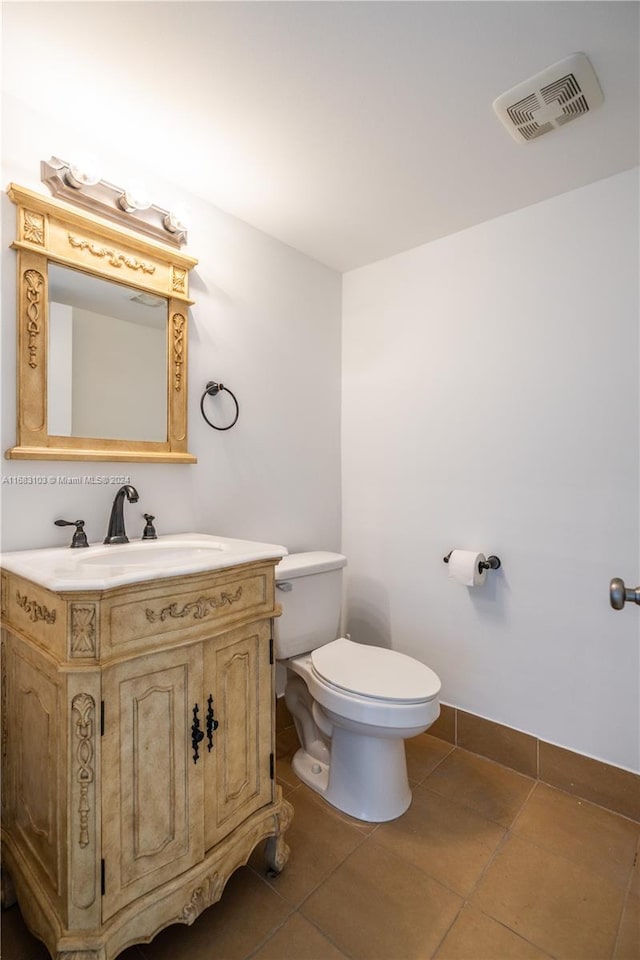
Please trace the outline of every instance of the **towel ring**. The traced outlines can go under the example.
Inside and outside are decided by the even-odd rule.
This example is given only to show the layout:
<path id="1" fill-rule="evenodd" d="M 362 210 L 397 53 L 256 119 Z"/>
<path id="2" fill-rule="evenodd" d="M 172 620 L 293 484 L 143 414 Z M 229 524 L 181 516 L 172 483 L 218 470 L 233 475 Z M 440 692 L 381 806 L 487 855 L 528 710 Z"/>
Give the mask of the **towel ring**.
<path id="1" fill-rule="evenodd" d="M 238 419 L 239 413 L 239 405 L 236 397 L 230 390 L 221 383 L 210 381 L 207 384 L 200 401 L 200 407 L 202 415 L 206 422 L 214 429 L 220 431 L 225 431 L 230 429 L 234 426 Z M 229 425 L 225 426 L 218 426 L 211 422 L 207 416 L 204 409 L 204 402 L 207 395 L 213 396 L 222 391 L 227 391 L 235 403 L 236 411 L 235 417 Z"/>

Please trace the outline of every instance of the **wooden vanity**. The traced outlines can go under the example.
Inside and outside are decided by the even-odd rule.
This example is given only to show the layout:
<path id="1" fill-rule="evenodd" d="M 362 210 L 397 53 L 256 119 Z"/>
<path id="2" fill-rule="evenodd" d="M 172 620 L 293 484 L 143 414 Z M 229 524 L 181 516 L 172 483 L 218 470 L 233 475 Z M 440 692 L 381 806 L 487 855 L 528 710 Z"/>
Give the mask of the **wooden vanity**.
<path id="1" fill-rule="evenodd" d="M 203 910 L 220 899 L 229 876 L 265 840 L 267 863 L 280 873 L 290 852 L 283 838 L 293 813 L 275 781 L 274 709 L 275 705 L 272 620 L 280 612 L 274 598 L 275 556 L 229 566 L 98 589 L 51 589 L 5 565 L 2 574 L 2 849 L 5 897 L 11 898 L 11 880 L 27 925 L 57 960 L 111 960 L 132 943 L 149 940 L 169 923 L 191 924 Z M 88 549 L 65 553 L 89 555 Z"/>

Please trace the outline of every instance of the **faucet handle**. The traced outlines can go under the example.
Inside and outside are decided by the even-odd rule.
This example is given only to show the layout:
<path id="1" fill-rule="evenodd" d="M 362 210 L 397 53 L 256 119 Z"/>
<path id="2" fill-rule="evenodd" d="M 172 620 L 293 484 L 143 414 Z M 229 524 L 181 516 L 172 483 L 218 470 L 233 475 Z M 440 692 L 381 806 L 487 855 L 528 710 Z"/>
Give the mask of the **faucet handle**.
<path id="1" fill-rule="evenodd" d="M 143 531 L 142 538 L 143 540 L 152 539 L 157 539 L 157 533 L 153 524 L 154 516 L 146 513 L 143 514 L 146 522 L 146 525 Z"/>
<path id="2" fill-rule="evenodd" d="M 75 526 L 76 529 L 73 535 L 70 547 L 73 548 L 88 547 L 89 545 L 86 534 L 84 530 L 84 520 L 70 521 L 60 519 L 53 522 L 58 526 Z"/>

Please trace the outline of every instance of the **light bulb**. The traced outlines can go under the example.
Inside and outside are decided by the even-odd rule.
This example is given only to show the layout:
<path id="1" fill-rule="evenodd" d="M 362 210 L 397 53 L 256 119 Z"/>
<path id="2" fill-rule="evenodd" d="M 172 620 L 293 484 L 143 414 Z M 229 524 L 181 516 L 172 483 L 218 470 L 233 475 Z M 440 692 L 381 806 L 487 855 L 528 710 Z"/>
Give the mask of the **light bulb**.
<path id="1" fill-rule="evenodd" d="M 119 206 L 126 212 L 130 213 L 138 210 L 140 211 L 148 209 L 151 205 L 151 201 L 144 186 L 140 184 L 132 184 L 129 188 L 125 189 L 123 193 L 118 199 Z"/>
<path id="2" fill-rule="evenodd" d="M 95 163 L 89 158 L 84 158 L 81 163 L 70 163 L 66 172 L 65 177 L 67 184 L 75 189 L 79 189 L 96 185 L 100 180 L 100 174 Z"/>
<path id="3" fill-rule="evenodd" d="M 185 222 L 188 220 L 190 211 L 183 203 L 179 202 L 172 205 L 173 209 L 165 215 L 163 222 L 166 230 L 171 233 L 186 232 Z"/>
<path id="4" fill-rule="evenodd" d="M 177 233 L 185 229 L 179 218 L 172 212 L 168 212 L 164 218 L 163 222 L 166 230 L 171 233 Z"/>

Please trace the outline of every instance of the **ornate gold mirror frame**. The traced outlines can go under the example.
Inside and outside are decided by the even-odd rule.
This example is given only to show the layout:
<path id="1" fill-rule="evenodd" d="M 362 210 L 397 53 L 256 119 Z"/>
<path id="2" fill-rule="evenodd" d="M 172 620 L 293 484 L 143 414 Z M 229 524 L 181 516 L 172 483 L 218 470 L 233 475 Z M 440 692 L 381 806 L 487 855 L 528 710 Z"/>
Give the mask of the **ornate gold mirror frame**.
<path id="1" fill-rule="evenodd" d="M 7 459 L 28 459 L 173 462 L 194 463 L 197 459 L 187 452 L 187 342 L 188 306 L 194 302 L 188 298 L 188 275 L 198 260 L 84 212 L 80 213 L 69 205 L 12 184 L 6 192 L 17 208 L 17 240 L 10 246 L 18 251 L 17 358 L 17 445 L 6 452 Z M 142 292 L 166 298 L 168 303 L 167 343 L 167 441 L 122 440 L 48 435 L 47 397 L 49 323 L 48 266 L 51 261 L 87 274 L 125 284 Z"/>

